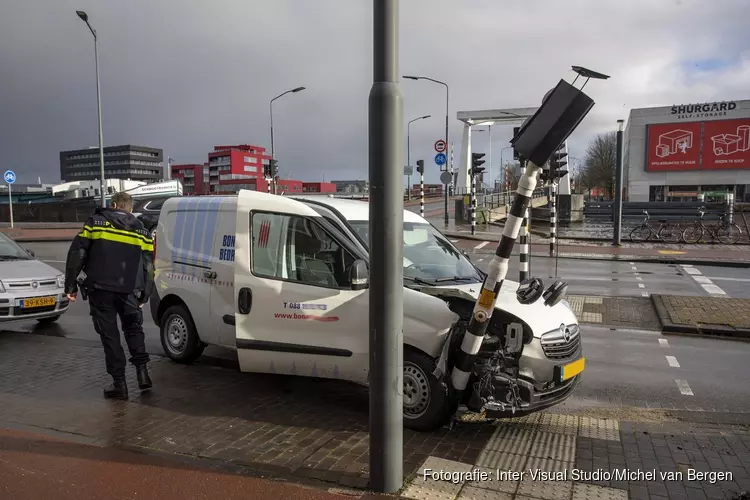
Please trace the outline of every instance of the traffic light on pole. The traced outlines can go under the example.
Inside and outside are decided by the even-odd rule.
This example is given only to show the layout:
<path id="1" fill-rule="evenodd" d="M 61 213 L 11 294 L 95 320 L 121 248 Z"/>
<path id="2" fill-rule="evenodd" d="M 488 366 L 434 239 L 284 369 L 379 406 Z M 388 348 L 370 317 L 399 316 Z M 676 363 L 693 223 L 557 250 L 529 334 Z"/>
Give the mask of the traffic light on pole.
<path id="1" fill-rule="evenodd" d="M 418 173 L 423 174 L 424 174 L 424 160 L 417 160 L 417 169 Z"/>
<path id="2" fill-rule="evenodd" d="M 483 153 L 472 153 L 472 166 L 470 171 L 471 175 L 476 175 L 482 173 L 486 168 L 480 166 L 486 162 L 482 158 L 486 155 Z"/>
<path id="3" fill-rule="evenodd" d="M 549 174 L 550 178 L 554 179 L 558 179 L 564 177 L 568 173 L 568 169 L 563 169 L 567 164 L 567 158 L 568 154 L 565 150 L 565 145 L 564 145 L 556 151 L 555 151 L 549 161 L 550 169 Z"/>

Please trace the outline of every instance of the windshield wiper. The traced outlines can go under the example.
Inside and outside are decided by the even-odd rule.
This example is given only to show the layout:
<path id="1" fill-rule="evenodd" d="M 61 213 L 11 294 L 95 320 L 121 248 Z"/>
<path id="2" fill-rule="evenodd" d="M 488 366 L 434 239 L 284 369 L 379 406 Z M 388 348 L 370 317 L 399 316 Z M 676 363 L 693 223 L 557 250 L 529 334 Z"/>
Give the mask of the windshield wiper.
<path id="1" fill-rule="evenodd" d="M 420 278 L 408 276 L 404 276 L 403 279 L 406 280 L 412 281 L 416 283 L 429 286 L 433 284 L 435 282 L 427 281 L 425 280 Z"/>
<path id="2" fill-rule="evenodd" d="M 8 255 L 0 255 L 0 260 L 29 260 L 31 259 L 27 257 Z"/>
<path id="3" fill-rule="evenodd" d="M 434 280 L 434 282 L 438 282 L 457 281 L 465 281 L 470 280 L 475 281 L 476 279 L 475 277 L 469 276 L 452 276 L 454 277 L 439 278 Z"/>

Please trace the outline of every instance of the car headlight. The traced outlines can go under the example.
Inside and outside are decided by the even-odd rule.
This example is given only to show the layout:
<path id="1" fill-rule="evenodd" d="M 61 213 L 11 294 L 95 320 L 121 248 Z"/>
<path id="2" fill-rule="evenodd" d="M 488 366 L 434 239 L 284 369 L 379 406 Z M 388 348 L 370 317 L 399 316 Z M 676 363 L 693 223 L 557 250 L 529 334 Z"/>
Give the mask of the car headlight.
<path id="1" fill-rule="evenodd" d="M 65 284 L 65 276 L 63 275 L 58 275 L 57 278 L 57 284 L 58 288 L 64 288 Z"/>
<path id="2" fill-rule="evenodd" d="M 5 289 L 3 285 L 2 281 L 0 281 L 0 293 L 4 293 L 5 291 Z"/>

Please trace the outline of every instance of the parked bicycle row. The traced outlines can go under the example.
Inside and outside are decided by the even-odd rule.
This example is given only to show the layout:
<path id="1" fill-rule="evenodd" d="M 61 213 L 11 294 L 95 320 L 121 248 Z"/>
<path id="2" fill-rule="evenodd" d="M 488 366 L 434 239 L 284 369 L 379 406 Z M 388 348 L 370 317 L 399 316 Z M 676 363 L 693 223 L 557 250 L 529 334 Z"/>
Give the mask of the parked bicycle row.
<path id="1" fill-rule="evenodd" d="M 704 206 L 698 209 L 699 219 L 692 222 L 684 229 L 675 221 L 659 220 L 660 225 L 655 229 L 649 222 L 650 217 L 647 210 L 643 210 L 644 218 L 642 224 L 634 228 L 630 234 L 630 241 L 635 242 L 658 241 L 666 243 L 679 243 L 694 244 L 700 242 L 706 236 L 710 242 L 718 241 L 723 244 L 736 244 L 743 232 L 738 225 L 727 220 L 725 215 L 721 215 L 718 223 L 714 226 L 706 225 L 703 221 L 706 210 Z"/>

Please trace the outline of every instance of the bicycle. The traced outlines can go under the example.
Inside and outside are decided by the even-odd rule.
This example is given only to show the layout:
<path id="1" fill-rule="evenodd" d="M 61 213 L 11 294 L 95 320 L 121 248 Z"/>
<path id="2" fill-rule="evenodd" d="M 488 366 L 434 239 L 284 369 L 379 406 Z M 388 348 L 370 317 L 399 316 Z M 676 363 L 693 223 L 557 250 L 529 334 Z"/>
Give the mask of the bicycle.
<path id="1" fill-rule="evenodd" d="M 699 220 L 693 222 L 693 226 L 686 228 L 682 235 L 683 240 L 687 243 L 692 244 L 700 241 L 707 231 L 712 241 L 717 240 L 724 244 L 733 244 L 737 242 L 742 232 L 739 226 L 734 223 L 730 223 L 725 220 L 725 215 L 721 215 L 715 230 L 703 224 L 703 219 L 706 211 L 705 207 L 700 207 L 698 210 L 700 214 Z"/>
<path id="2" fill-rule="evenodd" d="M 630 240 L 633 242 L 643 242 L 647 241 L 653 237 L 666 243 L 679 243 L 682 236 L 682 231 L 678 223 L 670 223 L 666 220 L 659 220 L 660 225 L 657 231 L 649 223 L 650 216 L 646 210 L 642 210 L 643 214 L 645 215 L 643 223 L 639 226 L 633 229 L 630 234 Z"/>

